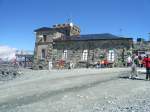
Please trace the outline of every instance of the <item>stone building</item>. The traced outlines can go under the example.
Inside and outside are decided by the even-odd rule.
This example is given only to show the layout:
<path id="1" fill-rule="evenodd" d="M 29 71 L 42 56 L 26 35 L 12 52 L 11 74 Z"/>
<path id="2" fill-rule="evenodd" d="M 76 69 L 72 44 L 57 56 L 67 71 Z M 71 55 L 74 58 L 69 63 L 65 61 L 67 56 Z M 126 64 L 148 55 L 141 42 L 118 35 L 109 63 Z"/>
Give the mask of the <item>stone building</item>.
<path id="1" fill-rule="evenodd" d="M 36 38 L 34 54 L 34 69 L 41 69 L 62 68 L 67 68 L 71 66 L 75 68 L 86 67 L 93 67 L 98 63 L 100 63 L 107 60 L 108 65 L 115 66 L 122 66 L 123 62 L 124 62 L 126 57 L 132 53 L 133 42 L 132 38 L 127 38 L 121 37 L 106 33 L 102 34 L 94 34 L 80 35 L 80 29 L 78 26 L 74 25 L 71 23 L 68 24 L 61 24 L 55 25 L 54 24 L 52 28 L 45 27 L 35 30 L 36 34 Z"/>
<path id="2" fill-rule="evenodd" d="M 134 42 L 134 46 L 133 53 L 139 56 L 143 56 L 142 57 L 146 56 L 146 54 L 150 54 L 150 41 L 147 41 L 142 38 L 137 38 L 137 41 Z"/>

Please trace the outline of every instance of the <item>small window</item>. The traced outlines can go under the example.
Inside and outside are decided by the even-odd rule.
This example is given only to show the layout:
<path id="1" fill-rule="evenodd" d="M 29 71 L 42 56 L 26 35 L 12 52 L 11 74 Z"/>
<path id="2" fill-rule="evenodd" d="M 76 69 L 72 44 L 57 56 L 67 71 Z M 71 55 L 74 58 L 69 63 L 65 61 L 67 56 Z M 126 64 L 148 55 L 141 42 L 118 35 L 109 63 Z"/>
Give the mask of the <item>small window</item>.
<path id="1" fill-rule="evenodd" d="M 69 31 L 67 30 L 65 30 L 65 34 L 68 35 L 69 35 Z"/>
<path id="2" fill-rule="evenodd" d="M 87 61 L 88 55 L 88 50 L 83 50 L 82 59 L 83 61 Z"/>
<path id="3" fill-rule="evenodd" d="M 45 59 L 46 55 L 45 49 L 42 49 L 41 55 L 41 59 Z"/>
<path id="4" fill-rule="evenodd" d="M 47 35 L 43 35 L 43 39 L 45 43 L 47 40 Z"/>
<path id="5" fill-rule="evenodd" d="M 67 50 L 65 50 L 64 49 L 62 58 L 65 60 L 67 59 Z"/>

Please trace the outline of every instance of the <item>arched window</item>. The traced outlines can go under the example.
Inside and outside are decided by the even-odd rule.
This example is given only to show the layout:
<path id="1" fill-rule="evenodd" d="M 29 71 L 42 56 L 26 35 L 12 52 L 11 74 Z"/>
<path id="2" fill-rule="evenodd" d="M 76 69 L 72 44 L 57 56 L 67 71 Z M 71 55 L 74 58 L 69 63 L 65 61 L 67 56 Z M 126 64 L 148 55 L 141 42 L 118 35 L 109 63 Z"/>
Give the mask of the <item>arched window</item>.
<path id="1" fill-rule="evenodd" d="M 108 57 L 108 61 L 113 62 L 115 57 L 113 56 L 115 55 L 114 50 L 109 50 Z"/>
<path id="2" fill-rule="evenodd" d="M 83 61 L 87 61 L 88 55 L 88 50 L 83 50 L 82 59 Z"/>
<path id="3" fill-rule="evenodd" d="M 66 60 L 67 58 L 67 50 L 64 50 L 63 53 L 62 59 Z"/>

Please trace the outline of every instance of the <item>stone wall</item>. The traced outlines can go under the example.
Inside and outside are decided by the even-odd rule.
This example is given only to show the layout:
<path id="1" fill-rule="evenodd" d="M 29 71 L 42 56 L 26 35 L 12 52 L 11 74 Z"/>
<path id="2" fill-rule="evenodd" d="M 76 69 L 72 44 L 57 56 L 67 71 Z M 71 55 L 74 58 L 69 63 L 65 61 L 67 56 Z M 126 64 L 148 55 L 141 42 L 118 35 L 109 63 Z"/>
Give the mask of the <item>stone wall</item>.
<path id="1" fill-rule="evenodd" d="M 53 63 L 55 67 L 56 62 L 57 62 L 60 60 L 64 60 L 66 64 L 67 63 L 71 63 L 70 62 L 74 64 L 74 67 L 86 67 L 88 62 L 89 65 L 93 65 L 95 64 L 102 59 L 100 58 L 102 57 L 99 56 L 103 55 L 104 57 L 103 59 L 107 59 L 109 50 L 111 49 L 112 50 L 115 52 L 115 60 L 114 64 L 115 66 L 119 66 L 123 63 L 120 63 L 125 60 L 125 56 L 132 46 L 132 40 L 126 39 L 117 39 L 113 40 L 97 40 L 79 41 L 55 41 L 54 45 L 53 46 Z M 87 61 L 84 61 L 82 60 L 83 50 L 88 50 L 88 57 Z M 67 50 L 67 59 L 63 59 L 63 56 L 64 50 Z"/>
<path id="2" fill-rule="evenodd" d="M 51 62 L 52 56 L 51 57 L 52 53 L 53 46 L 52 48 L 53 39 L 56 38 L 60 37 L 60 33 L 53 31 L 40 31 L 36 33 L 35 49 L 34 50 L 34 62 L 33 69 L 48 69 L 48 64 L 50 60 Z M 42 59 L 41 57 L 42 51 L 43 48 L 45 51 L 45 53 L 46 57 Z M 44 35 L 46 35 L 46 40 L 44 40 Z"/>

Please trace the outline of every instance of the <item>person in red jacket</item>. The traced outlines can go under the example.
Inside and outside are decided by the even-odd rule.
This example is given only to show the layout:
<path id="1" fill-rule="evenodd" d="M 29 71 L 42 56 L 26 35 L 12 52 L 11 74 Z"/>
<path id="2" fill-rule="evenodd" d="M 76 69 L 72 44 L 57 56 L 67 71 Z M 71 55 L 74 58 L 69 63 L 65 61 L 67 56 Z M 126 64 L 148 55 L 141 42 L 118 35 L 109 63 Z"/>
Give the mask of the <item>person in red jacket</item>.
<path id="1" fill-rule="evenodd" d="M 144 59 L 146 70 L 146 80 L 150 80 L 150 56 L 148 54 Z"/>

